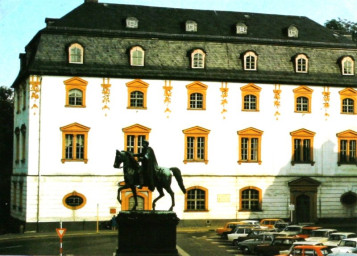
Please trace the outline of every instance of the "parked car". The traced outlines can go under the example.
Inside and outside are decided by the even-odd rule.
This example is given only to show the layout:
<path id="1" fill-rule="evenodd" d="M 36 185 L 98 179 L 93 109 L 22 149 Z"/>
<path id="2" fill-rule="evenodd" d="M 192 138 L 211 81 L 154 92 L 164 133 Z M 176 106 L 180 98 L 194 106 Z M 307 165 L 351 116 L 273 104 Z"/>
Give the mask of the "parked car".
<path id="1" fill-rule="evenodd" d="M 275 225 L 278 223 L 286 223 L 281 219 L 277 219 L 271 218 L 273 219 L 262 219 L 260 222 L 260 226 L 262 227 L 271 228 L 275 228 Z"/>
<path id="2" fill-rule="evenodd" d="M 334 254 L 352 253 L 357 253 L 357 238 L 345 238 L 347 239 L 342 239 L 337 246 L 331 249 Z"/>
<path id="3" fill-rule="evenodd" d="M 279 253 L 279 255 L 283 255 L 287 256 L 292 255 L 292 253 L 293 249 L 297 246 L 306 245 L 318 245 L 322 246 L 323 244 L 321 242 L 305 241 L 296 241 L 298 242 L 294 242 L 292 246 L 287 250 L 281 250 Z"/>
<path id="4" fill-rule="evenodd" d="M 237 246 L 239 250 L 240 250 L 244 253 L 242 254 L 250 254 L 250 253 L 254 254 L 255 252 L 256 246 L 260 244 L 270 244 L 274 239 L 274 237 L 278 235 L 278 233 L 272 232 L 268 232 L 264 233 L 260 233 L 257 237 L 240 242 L 238 242 Z"/>
<path id="5" fill-rule="evenodd" d="M 304 240 L 303 238 L 299 238 L 295 236 L 285 237 L 281 237 L 277 236 L 270 244 L 263 244 L 257 245 L 255 249 L 255 253 L 259 256 L 270 256 L 277 255 L 282 250 L 286 250 L 290 248 L 294 242 Z"/>
<path id="6" fill-rule="evenodd" d="M 284 230 L 280 232 L 280 234 L 290 236 L 296 235 L 302 232 L 302 228 L 305 226 L 299 225 L 290 225 L 288 226 L 287 226 Z"/>
<path id="7" fill-rule="evenodd" d="M 249 220 L 241 220 L 240 223 L 241 223 L 254 226 L 257 227 L 261 226 L 260 225 L 260 222 L 257 220 L 251 220 L 247 219 Z"/>
<path id="8" fill-rule="evenodd" d="M 326 246 L 307 245 L 299 245 L 301 246 L 296 246 L 293 250 L 291 254 L 293 256 L 326 256 L 331 253 L 331 250 Z"/>
<path id="9" fill-rule="evenodd" d="M 350 232 L 338 232 L 330 234 L 328 240 L 323 244 L 331 248 L 334 247 L 336 247 L 342 239 L 351 238 L 355 238 L 357 237 L 356 233 Z"/>
<path id="10" fill-rule="evenodd" d="M 315 226 L 304 226 L 302 229 L 301 233 L 296 236 L 298 236 L 306 239 L 306 238 L 310 237 L 313 230 L 321 229 L 323 227 Z"/>
<path id="11" fill-rule="evenodd" d="M 289 223 L 285 222 L 279 222 L 274 225 L 274 229 L 278 232 L 280 232 L 284 230 L 288 225 L 289 227 Z"/>
<path id="12" fill-rule="evenodd" d="M 243 226 L 245 227 L 243 227 L 237 226 L 235 230 L 232 233 L 228 234 L 227 235 L 228 241 L 232 242 L 233 245 L 238 243 L 241 239 L 239 238 L 244 238 L 248 236 L 252 231 L 252 227 Z"/>
<path id="13" fill-rule="evenodd" d="M 223 226 L 225 227 L 217 228 L 216 231 L 217 235 L 221 235 L 220 236 L 225 232 L 230 231 L 236 227 L 239 223 L 240 222 L 228 222 Z"/>
<path id="14" fill-rule="evenodd" d="M 323 243 L 327 241 L 330 235 L 330 234 L 335 233 L 338 231 L 335 229 L 315 229 L 317 230 L 313 230 L 309 238 L 306 238 L 306 241 L 314 241 L 321 242 Z"/>

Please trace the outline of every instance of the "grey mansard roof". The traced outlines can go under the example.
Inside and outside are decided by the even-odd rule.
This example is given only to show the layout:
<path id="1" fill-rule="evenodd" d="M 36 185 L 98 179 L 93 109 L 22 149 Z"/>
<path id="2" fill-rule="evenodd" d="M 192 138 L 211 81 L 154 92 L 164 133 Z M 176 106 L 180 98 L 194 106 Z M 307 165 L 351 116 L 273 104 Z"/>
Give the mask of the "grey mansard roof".
<path id="1" fill-rule="evenodd" d="M 345 55 L 357 60 L 357 45 L 343 36 L 336 35 L 331 31 L 306 17 L 263 14 L 238 12 L 182 9 L 99 3 L 87 1 L 60 19 L 46 19 L 47 26 L 36 35 L 26 47 L 26 54 L 21 55 L 21 69 L 14 86 L 29 74 L 48 75 L 139 78 L 162 79 L 179 79 L 213 81 L 232 81 L 266 83 L 277 83 L 357 86 L 356 76 L 342 76 L 338 60 Z M 67 47 L 73 42 L 80 43 L 84 48 L 84 64 L 68 64 Z M 128 49 L 138 45 L 145 50 L 145 67 L 130 67 Z M 241 54 L 249 50 L 258 54 L 258 71 L 243 71 Z M 309 59 L 309 74 L 295 74 L 292 59 L 298 53 L 305 53 Z M 198 48 L 206 52 L 206 64 L 203 70 L 191 69 L 189 53 Z M 236 35 L 235 27 L 238 22 L 244 23 L 249 28 L 246 35 Z M 128 17 L 138 18 L 139 24 L 138 29 L 126 28 L 125 22 Z M 185 22 L 188 20 L 196 21 L 198 27 L 197 32 L 185 32 Z M 288 38 L 286 29 L 292 25 L 297 27 L 299 32 L 298 38 Z"/>

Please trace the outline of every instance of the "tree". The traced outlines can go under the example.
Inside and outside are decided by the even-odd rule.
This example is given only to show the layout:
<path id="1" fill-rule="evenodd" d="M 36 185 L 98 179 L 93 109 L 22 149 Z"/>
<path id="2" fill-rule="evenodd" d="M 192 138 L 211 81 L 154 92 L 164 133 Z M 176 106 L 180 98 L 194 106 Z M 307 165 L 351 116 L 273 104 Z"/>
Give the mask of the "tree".
<path id="1" fill-rule="evenodd" d="M 0 195 L 0 234 L 6 229 L 5 225 L 8 223 L 8 219 L 10 214 L 10 193 L 11 185 L 10 181 L 12 169 L 13 149 L 13 120 L 14 116 L 13 103 L 13 90 L 9 88 L 4 86 L 0 86 L 0 186 L 1 190 Z"/>
<path id="2" fill-rule="evenodd" d="M 352 22 L 345 19 L 340 19 L 339 17 L 336 21 L 336 19 L 329 20 L 324 23 L 325 27 L 335 31 L 341 34 L 347 35 L 351 35 L 353 40 L 356 41 L 357 39 L 357 24 L 356 22 Z"/>

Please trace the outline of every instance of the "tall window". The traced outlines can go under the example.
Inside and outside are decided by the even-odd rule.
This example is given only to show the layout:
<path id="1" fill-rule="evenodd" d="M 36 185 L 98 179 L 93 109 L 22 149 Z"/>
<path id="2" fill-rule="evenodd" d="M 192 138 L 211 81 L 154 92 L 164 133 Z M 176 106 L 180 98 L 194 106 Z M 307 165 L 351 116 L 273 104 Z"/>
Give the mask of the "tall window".
<path id="1" fill-rule="evenodd" d="M 131 92 L 130 97 L 130 107 L 133 108 L 143 108 L 144 106 L 144 93 L 140 91 L 133 91 L 135 92 Z"/>
<path id="2" fill-rule="evenodd" d="M 66 99 L 65 106 L 68 107 L 85 107 L 86 105 L 86 90 L 88 82 L 78 77 L 74 77 L 65 81 L 64 81 L 66 92 Z"/>
<path id="3" fill-rule="evenodd" d="M 343 90 L 342 90 L 339 92 L 341 101 L 341 114 L 356 114 L 357 112 L 357 108 L 356 104 L 357 98 L 357 92 L 355 89 L 351 88 L 347 88 Z"/>
<path id="4" fill-rule="evenodd" d="M 17 127 L 15 130 L 15 163 L 19 163 L 20 161 L 20 129 Z"/>
<path id="5" fill-rule="evenodd" d="M 249 71 L 256 71 L 257 69 L 257 54 L 252 51 L 249 51 L 244 54 L 244 70 Z"/>
<path id="6" fill-rule="evenodd" d="M 208 162 L 207 151 L 208 153 L 208 135 L 210 131 L 206 129 L 201 127 L 196 126 L 182 131 L 185 135 L 185 151 L 184 162 L 185 164 L 189 162 L 203 162 L 207 164 Z"/>
<path id="7" fill-rule="evenodd" d="M 128 91 L 128 108 L 139 109 L 146 109 L 147 107 L 147 91 L 149 84 L 139 79 L 136 79 L 126 84 Z"/>
<path id="8" fill-rule="evenodd" d="M 357 156 L 356 152 L 357 140 L 357 132 L 356 132 L 352 130 L 348 130 L 337 134 L 338 142 L 338 165 L 345 164 L 357 164 Z"/>
<path id="9" fill-rule="evenodd" d="M 256 163 L 261 164 L 261 140 L 263 132 L 257 129 L 253 128 L 249 128 L 236 132 L 239 136 L 239 144 L 240 148 L 239 153 L 239 158 L 238 162 L 239 164 L 244 163 Z"/>
<path id="10" fill-rule="evenodd" d="M 124 141 L 125 145 L 124 146 L 124 150 L 129 151 L 136 154 L 137 153 L 141 153 L 143 148 L 143 141 L 149 139 L 149 134 L 151 130 L 151 129 L 141 125 L 137 124 L 130 126 L 122 129 L 124 133 Z"/>
<path id="11" fill-rule="evenodd" d="M 69 105 L 74 106 L 82 106 L 83 98 L 83 94 L 81 90 L 77 89 L 73 89 L 69 91 L 68 97 L 68 101 Z"/>
<path id="12" fill-rule="evenodd" d="M 187 193 L 185 195 L 185 211 L 208 211 L 208 190 L 202 187 L 196 186 L 195 187 L 191 187 L 187 189 Z"/>
<path id="13" fill-rule="evenodd" d="M 87 156 L 88 140 L 88 133 L 90 128 L 83 125 L 76 123 L 71 124 L 60 128 L 62 132 L 63 145 L 62 148 L 62 163 L 72 161 L 80 161 L 86 163 L 88 162 Z"/>
<path id="14" fill-rule="evenodd" d="M 190 110 L 205 110 L 206 108 L 206 93 L 208 86 L 200 82 L 194 82 L 186 86 L 188 95 L 188 104 L 187 108 Z"/>
<path id="15" fill-rule="evenodd" d="M 21 153 L 22 156 L 21 161 L 23 164 L 26 160 L 26 152 L 27 142 L 26 144 L 27 139 L 25 138 L 27 138 L 26 127 L 27 126 L 23 125 L 21 127 L 21 138 L 22 136 L 21 142 L 22 146 Z"/>
<path id="16" fill-rule="evenodd" d="M 341 63 L 342 75 L 354 75 L 354 59 L 348 56 L 342 58 Z"/>
<path id="17" fill-rule="evenodd" d="M 295 112 L 300 113 L 311 113 L 311 102 L 313 90 L 308 87 L 304 86 L 301 86 L 293 90 L 294 94 L 295 104 Z"/>
<path id="18" fill-rule="evenodd" d="M 304 54 L 298 54 L 295 58 L 295 69 L 296 73 L 307 73 L 308 71 L 308 57 Z"/>
<path id="19" fill-rule="evenodd" d="M 200 49 L 195 49 L 191 54 L 191 68 L 198 69 L 203 69 L 205 66 L 205 52 Z"/>
<path id="20" fill-rule="evenodd" d="M 260 189 L 255 187 L 245 187 L 241 189 L 240 190 L 240 210 L 243 211 L 256 211 L 261 210 L 261 198 L 262 198 Z"/>
<path id="21" fill-rule="evenodd" d="M 69 59 L 69 63 L 76 64 L 83 64 L 83 48 L 80 44 L 76 43 L 72 44 L 71 44 L 68 49 Z"/>
<path id="22" fill-rule="evenodd" d="M 305 129 L 300 129 L 298 130 L 290 133 L 292 137 L 292 162 L 291 160 L 292 165 L 302 163 L 308 163 L 312 165 L 314 164 L 313 157 L 313 141 L 315 134 L 316 133 Z"/>
<path id="23" fill-rule="evenodd" d="M 259 111 L 259 106 L 260 94 L 261 88 L 258 86 L 254 84 L 249 84 L 240 88 L 242 93 L 242 111 Z"/>
<path id="24" fill-rule="evenodd" d="M 143 49 L 141 47 L 137 46 L 135 47 L 133 47 L 130 51 L 130 65 L 133 66 L 144 66 L 144 59 L 145 53 Z"/>

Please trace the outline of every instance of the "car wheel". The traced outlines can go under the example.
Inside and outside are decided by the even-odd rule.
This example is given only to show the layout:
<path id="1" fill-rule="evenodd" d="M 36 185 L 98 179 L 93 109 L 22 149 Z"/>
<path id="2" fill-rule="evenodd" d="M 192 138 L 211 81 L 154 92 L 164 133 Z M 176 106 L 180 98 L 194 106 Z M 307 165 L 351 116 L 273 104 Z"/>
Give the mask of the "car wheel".
<path id="1" fill-rule="evenodd" d="M 242 249 L 242 253 L 246 255 L 250 253 L 250 251 L 248 247 L 243 247 Z"/>

